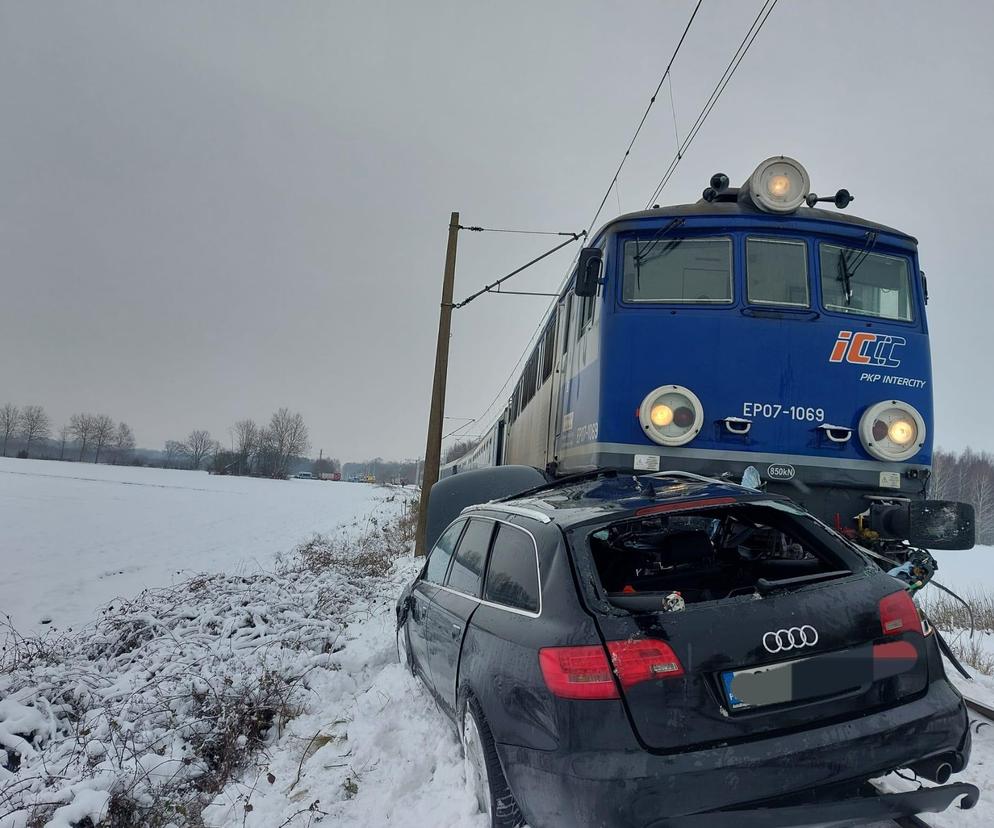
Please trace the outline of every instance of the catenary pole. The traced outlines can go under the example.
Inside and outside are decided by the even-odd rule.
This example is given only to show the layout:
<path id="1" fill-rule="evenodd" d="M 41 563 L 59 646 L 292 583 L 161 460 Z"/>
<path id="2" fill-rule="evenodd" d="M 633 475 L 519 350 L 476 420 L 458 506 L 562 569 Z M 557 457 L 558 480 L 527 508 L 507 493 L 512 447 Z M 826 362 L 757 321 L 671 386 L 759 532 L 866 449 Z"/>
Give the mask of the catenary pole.
<path id="1" fill-rule="evenodd" d="M 429 492 L 438 479 L 439 473 L 450 334 L 458 232 L 459 228 L 459 212 L 452 212 L 450 219 L 442 288 L 433 385 L 426 444 L 415 547 L 415 556 L 424 556 L 427 552 L 425 541 Z"/>

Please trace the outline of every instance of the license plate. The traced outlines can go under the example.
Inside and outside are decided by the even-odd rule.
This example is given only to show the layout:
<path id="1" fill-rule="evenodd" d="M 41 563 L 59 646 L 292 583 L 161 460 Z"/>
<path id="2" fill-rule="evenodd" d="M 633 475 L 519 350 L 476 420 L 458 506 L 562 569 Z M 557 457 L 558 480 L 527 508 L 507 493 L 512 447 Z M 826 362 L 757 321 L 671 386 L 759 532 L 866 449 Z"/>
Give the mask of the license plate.
<path id="1" fill-rule="evenodd" d="M 731 709 L 736 710 L 750 709 L 835 695 L 867 686 L 873 679 L 873 660 L 869 646 L 861 646 L 836 653 L 830 653 L 754 668 L 721 672 L 721 681 Z"/>
<path id="2" fill-rule="evenodd" d="M 721 676 L 727 698 L 732 709 L 736 710 L 784 703 L 794 700 L 793 687 L 793 666 L 809 659 L 801 659 L 793 661 L 744 670 L 722 672 Z"/>

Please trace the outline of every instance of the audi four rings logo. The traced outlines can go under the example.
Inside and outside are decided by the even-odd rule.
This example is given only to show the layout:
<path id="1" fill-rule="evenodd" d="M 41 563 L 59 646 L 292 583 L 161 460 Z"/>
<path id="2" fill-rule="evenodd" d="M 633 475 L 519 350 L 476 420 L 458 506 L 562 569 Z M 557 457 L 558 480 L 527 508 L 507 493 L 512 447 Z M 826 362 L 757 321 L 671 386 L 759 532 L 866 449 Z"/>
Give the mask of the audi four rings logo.
<path id="1" fill-rule="evenodd" d="M 763 644 L 766 650 L 772 654 L 816 645 L 819 639 L 818 633 L 810 624 L 800 627 L 795 627 L 766 632 L 763 637 Z"/>

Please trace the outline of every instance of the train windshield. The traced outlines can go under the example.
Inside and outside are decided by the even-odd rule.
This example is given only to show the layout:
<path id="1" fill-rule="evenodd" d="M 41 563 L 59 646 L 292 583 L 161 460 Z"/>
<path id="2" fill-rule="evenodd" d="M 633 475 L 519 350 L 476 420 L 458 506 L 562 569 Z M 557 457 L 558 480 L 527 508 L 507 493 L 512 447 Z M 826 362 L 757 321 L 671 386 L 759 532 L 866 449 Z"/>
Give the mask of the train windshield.
<path id="1" fill-rule="evenodd" d="M 749 237 L 746 242 L 747 295 L 750 303 L 805 307 L 810 307 L 807 265 L 807 245 L 802 241 Z"/>
<path id="2" fill-rule="evenodd" d="M 732 303 L 732 242 L 728 237 L 714 238 L 672 239 L 643 239 L 626 241 L 624 249 L 623 299 L 628 302 L 657 302 Z"/>
<path id="3" fill-rule="evenodd" d="M 910 322 L 914 317 L 908 263 L 904 258 L 872 253 L 822 243 L 820 251 L 821 281 L 824 306 L 832 310 Z"/>

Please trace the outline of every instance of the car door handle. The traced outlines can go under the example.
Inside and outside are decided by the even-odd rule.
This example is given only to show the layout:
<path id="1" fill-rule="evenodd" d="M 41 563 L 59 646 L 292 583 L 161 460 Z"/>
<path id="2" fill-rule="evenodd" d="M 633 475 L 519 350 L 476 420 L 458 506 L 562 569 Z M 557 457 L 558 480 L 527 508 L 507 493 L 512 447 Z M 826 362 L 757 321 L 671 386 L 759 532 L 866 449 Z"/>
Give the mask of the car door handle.
<path id="1" fill-rule="evenodd" d="M 458 624 L 452 623 L 452 637 L 457 638 L 462 631 L 462 626 Z"/>

